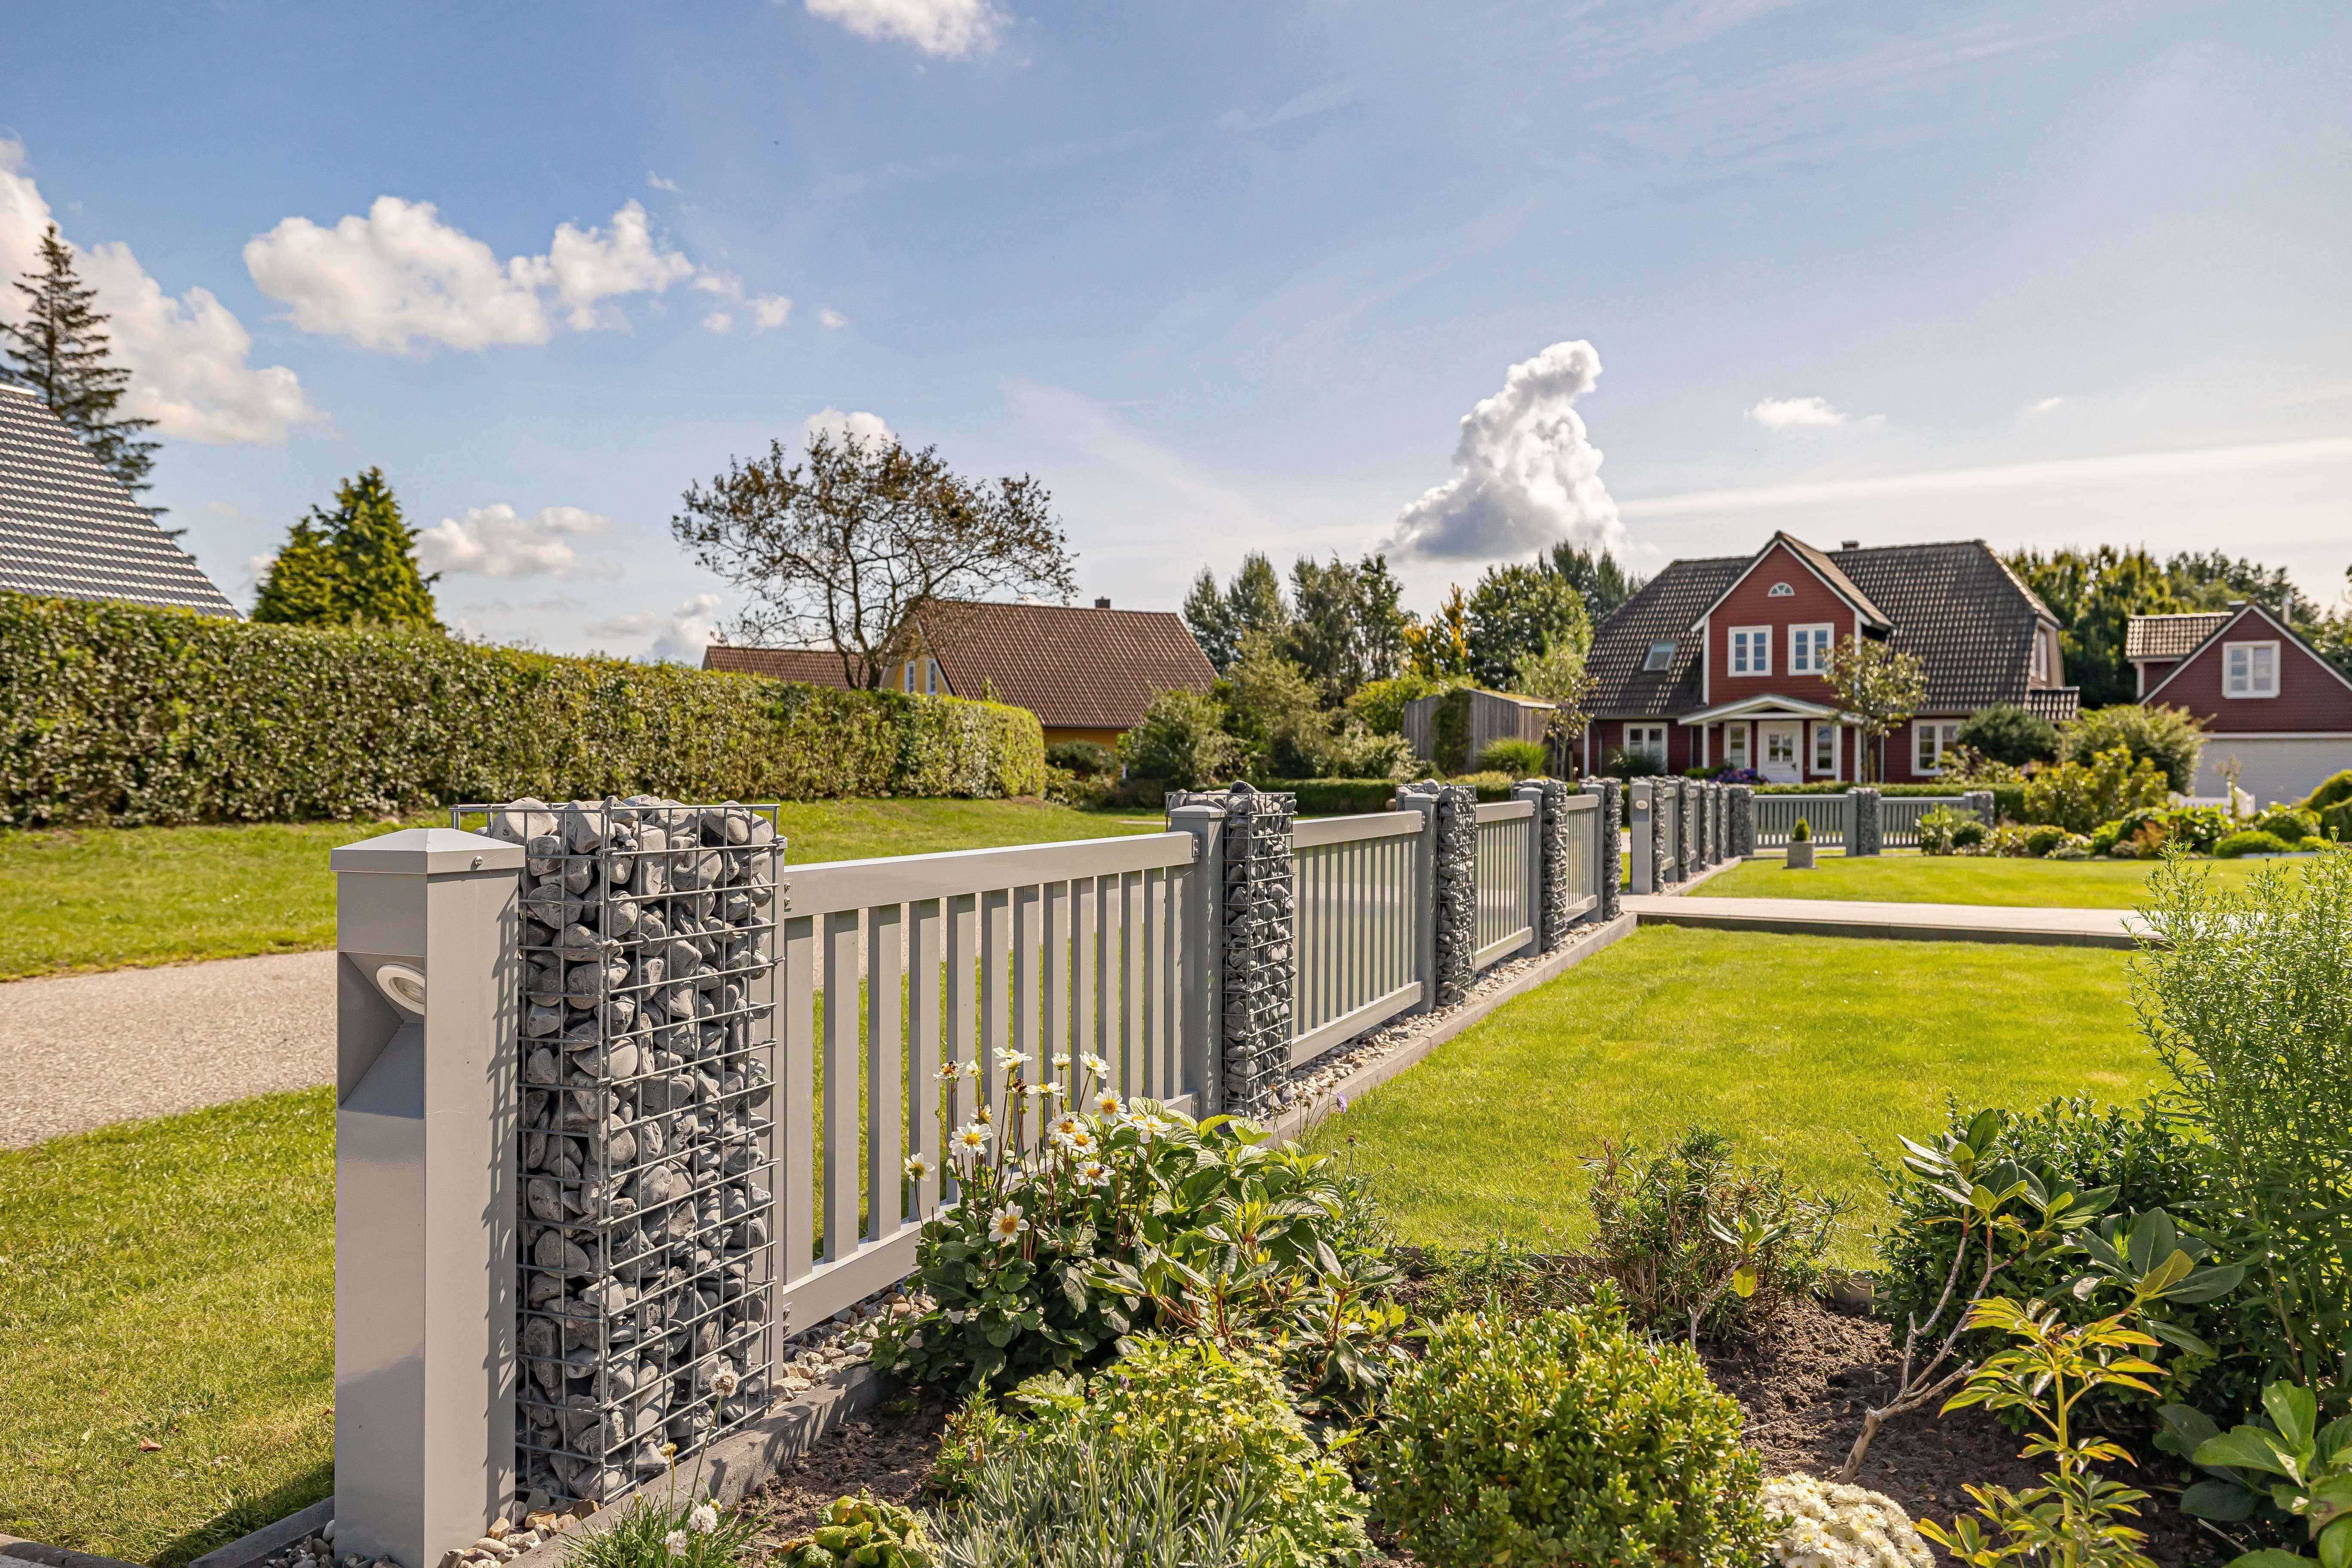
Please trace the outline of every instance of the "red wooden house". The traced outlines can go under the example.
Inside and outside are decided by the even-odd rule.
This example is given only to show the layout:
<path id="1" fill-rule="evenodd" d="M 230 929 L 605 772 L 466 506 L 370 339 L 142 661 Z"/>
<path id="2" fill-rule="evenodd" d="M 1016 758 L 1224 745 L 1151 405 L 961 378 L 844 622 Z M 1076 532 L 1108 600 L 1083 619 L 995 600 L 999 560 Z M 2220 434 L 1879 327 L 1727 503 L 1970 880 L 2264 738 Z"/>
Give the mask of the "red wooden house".
<path id="1" fill-rule="evenodd" d="M 2212 734 L 2204 750 L 2195 794 L 2218 797 L 2225 792 L 2225 769 L 2236 763 L 2239 786 L 2263 803 L 2300 800 L 2326 777 L 2352 765 L 2352 681 L 2321 657 L 2288 626 L 2258 604 L 2242 602 L 2218 612 L 2131 616 L 2126 627 L 2126 656 L 2134 664 L 2142 701 L 2187 709 Z"/>

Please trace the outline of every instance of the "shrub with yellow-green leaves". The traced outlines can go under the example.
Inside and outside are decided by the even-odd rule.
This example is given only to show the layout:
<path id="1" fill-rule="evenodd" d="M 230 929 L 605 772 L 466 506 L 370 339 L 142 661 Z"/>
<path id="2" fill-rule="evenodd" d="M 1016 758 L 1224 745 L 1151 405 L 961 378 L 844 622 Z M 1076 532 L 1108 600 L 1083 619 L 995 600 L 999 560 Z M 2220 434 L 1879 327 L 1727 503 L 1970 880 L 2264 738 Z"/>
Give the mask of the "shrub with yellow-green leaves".
<path id="1" fill-rule="evenodd" d="M 867 1497 L 842 1497 L 827 1507 L 824 1522 L 810 1534 L 785 1542 L 775 1560 L 780 1568 L 930 1568 L 933 1563 L 922 1518 L 909 1510 Z"/>

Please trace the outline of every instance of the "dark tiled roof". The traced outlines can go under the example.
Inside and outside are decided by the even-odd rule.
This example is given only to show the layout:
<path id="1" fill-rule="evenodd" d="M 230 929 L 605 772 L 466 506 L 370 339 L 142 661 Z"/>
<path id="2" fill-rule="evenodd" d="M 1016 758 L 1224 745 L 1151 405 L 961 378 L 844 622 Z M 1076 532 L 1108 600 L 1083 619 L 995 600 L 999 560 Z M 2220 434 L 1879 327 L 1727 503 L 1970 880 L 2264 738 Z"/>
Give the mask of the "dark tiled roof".
<path id="1" fill-rule="evenodd" d="M 2132 615 L 2127 620 L 2125 658 L 2129 659 L 2178 659 L 2190 653 L 2230 619 L 2235 612 L 2221 611 L 2158 615 Z"/>
<path id="2" fill-rule="evenodd" d="M 841 655 L 830 649 L 782 649 L 712 645 L 706 647 L 702 668 L 708 670 L 747 673 L 794 683 L 847 689 L 849 685 Z"/>
<path id="3" fill-rule="evenodd" d="M 188 556 L 33 393 L 21 387 L 0 384 L 0 589 L 37 595 L 120 601 L 236 616 L 239 612 Z"/>
<path id="4" fill-rule="evenodd" d="M 1215 672 L 1178 614 L 1035 605 L 949 601 L 929 605 L 918 616 L 927 643 L 958 696 L 978 697 L 985 681 L 1002 701 L 1029 709 L 1047 726 L 1125 730 L 1139 721 L 1156 691 L 1173 689 L 1209 689 Z"/>
<path id="5" fill-rule="evenodd" d="M 990 689 L 1000 700 L 1034 710 L 1044 724 L 1058 728 L 1128 729 L 1139 721 L 1154 691 L 1176 688 L 1207 690 L 1215 673 L 1179 616 L 1170 613 L 945 600 L 929 605 L 917 616 L 930 653 L 939 659 L 951 693 L 975 699 Z M 845 687 L 841 658 L 830 650 L 772 649 L 714 646 L 705 649 L 704 668 L 752 673 L 792 682 Z"/>
<path id="6" fill-rule="evenodd" d="M 1667 716 L 1701 706 L 1700 640 L 1691 626 L 1750 565 L 1750 556 L 1675 561 L 1656 574 L 1597 627 L 1587 667 L 1594 681 L 1591 711 L 1597 715 L 1633 717 Z M 1671 662 L 1664 671 L 1645 671 L 1643 667 L 1652 645 L 1662 640 L 1675 643 Z"/>
<path id="7" fill-rule="evenodd" d="M 2029 690 L 2032 628 L 2048 612 L 1981 541 L 1822 552 L 1790 542 L 1838 574 L 1831 580 L 1895 628 L 1889 641 L 1921 659 L 1928 681 L 1924 712 L 1964 712 L 1995 700 L 2021 701 Z M 1700 642 L 1693 625 L 1747 570 L 1755 557 L 1718 557 L 1673 562 L 1598 628 L 1588 666 L 1596 679 L 1591 711 L 1600 716 L 1668 716 L 1701 707 Z M 1677 643 L 1672 664 L 1663 674 L 1641 668 L 1652 643 L 1670 639 Z"/>
<path id="8" fill-rule="evenodd" d="M 2080 713 L 2080 689 L 2077 686 L 2032 689 L 2026 692 L 2022 705 L 2027 710 L 2054 724 L 2071 722 Z"/>

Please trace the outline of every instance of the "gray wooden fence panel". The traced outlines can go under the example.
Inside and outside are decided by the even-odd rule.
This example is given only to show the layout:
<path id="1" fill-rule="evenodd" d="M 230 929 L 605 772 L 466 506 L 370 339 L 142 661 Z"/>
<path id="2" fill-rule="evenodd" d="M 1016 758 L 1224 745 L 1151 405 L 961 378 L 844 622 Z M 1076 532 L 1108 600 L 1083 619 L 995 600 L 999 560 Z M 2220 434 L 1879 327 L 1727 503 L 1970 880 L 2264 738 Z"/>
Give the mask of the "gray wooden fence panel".
<path id="1" fill-rule="evenodd" d="M 1482 969 L 1507 959 L 1535 942 L 1534 873 L 1537 851 L 1537 812 L 1532 801 L 1482 803 L 1475 809 L 1477 834 L 1477 924 L 1474 967 Z"/>
<path id="2" fill-rule="evenodd" d="M 1298 821 L 1293 832 L 1293 932 L 1297 963 L 1289 1052 L 1293 1063 L 1304 1061 L 1420 1004 L 1423 987 L 1413 959 L 1422 894 L 1418 861 L 1423 822 L 1421 813 L 1408 811 Z"/>
<path id="3" fill-rule="evenodd" d="M 1841 847 L 1845 847 L 1852 804 L 1842 795 L 1792 795 L 1757 794 L 1752 798 L 1756 848 L 1786 847 L 1794 824 L 1801 816 L 1808 822 L 1815 845 Z"/>

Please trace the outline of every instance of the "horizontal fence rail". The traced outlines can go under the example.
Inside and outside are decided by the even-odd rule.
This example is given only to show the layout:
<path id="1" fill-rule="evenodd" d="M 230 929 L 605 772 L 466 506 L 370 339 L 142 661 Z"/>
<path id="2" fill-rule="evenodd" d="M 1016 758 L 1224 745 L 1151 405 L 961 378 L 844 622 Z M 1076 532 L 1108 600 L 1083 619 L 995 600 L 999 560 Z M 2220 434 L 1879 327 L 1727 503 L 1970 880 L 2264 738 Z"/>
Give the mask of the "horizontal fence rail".
<path id="1" fill-rule="evenodd" d="M 942 1203 L 941 1115 L 951 1128 L 985 1102 L 1006 1127 L 1004 1052 L 1024 1057 L 1027 1083 L 1061 1085 L 1060 1106 L 1085 1089 L 1084 1057 L 1103 1058 L 1113 1091 L 1183 1103 L 1202 1091 L 1202 1064 L 1185 1061 L 1182 965 L 1196 900 L 1195 838 L 1175 832 L 1115 839 L 792 866 L 781 936 L 778 1150 L 782 1304 L 797 1324 L 816 1322 L 910 1271 L 920 1226 Z M 914 1152 L 929 1163 L 919 1179 L 905 1171 Z M 1050 1114 L 1042 1100 L 1025 1113 Z"/>
<path id="2" fill-rule="evenodd" d="M 1474 968 L 1483 969 L 1507 959 L 1536 941 L 1538 817 L 1536 804 L 1523 799 L 1476 805 L 1476 942 L 1473 958 Z"/>
<path id="3" fill-rule="evenodd" d="M 1941 807 L 1969 813 L 1970 804 L 1964 796 L 1885 796 L 1880 803 L 1882 844 L 1888 847 L 1917 847 L 1919 843 L 1918 820 L 1930 811 Z"/>
<path id="4" fill-rule="evenodd" d="M 1772 795 L 1758 793 L 1753 798 L 1755 845 L 1758 848 L 1786 847 L 1796 821 L 1801 817 L 1808 821 L 1815 845 L 1846 847 L 1853 804 L 1843 795 Z"/>
<path id="5" fill-rule="evenodd" d="M 1425 986 L 1416 963 L 1417 912 L 1423 900 L 1419 850 L 1424 818 L 1417 812 L 1302 820 L 1294 828 L 1294 923 L 1296 966 L 1290 1060 L 1300 1063 L 1420 1004 Z"/>

